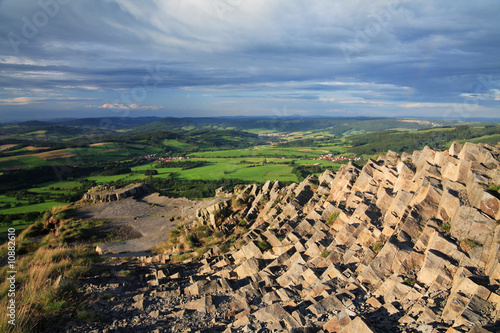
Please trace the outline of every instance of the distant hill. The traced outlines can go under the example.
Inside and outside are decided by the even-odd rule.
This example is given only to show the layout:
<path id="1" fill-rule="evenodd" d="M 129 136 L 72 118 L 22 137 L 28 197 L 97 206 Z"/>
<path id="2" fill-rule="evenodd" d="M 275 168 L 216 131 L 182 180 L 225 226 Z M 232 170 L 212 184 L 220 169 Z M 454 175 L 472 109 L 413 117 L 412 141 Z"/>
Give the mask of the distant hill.
<path id="1" fill-rule="evenodd" d="M 445 149 L 454 141 L 464 142 L 469 141 L 477 143 L 485 143 L 493 145 L 497 145 L 500 140 L 500 126 L 487 125 L 485 126 L 475 126 L 461 125 L 454 127 L 448 127 L 429 129 L 410 132 L 405 132 L 390 130 L 368 133 L 349 137 L 349 141 L 351 145 L 350 151 L 359 155 L 366 154 L 367 155 L 384 152 L 390 150 L 397 152 L 410 152 L 428 146 L 438 149 Z"/>
<path id="2" fill-rule="evenodd" d="M 73 129 L 85 129 L 85 135 L 100 134 L 112 134 L 117 131 L 125 129 L 133 134 L 155 132 L 160 131 L 204 129 L 225 129 L 247 131 L 258 133 L 263 131 L 284 133 L 299 132 L 305 132 L 345 136 L 388 130 L 396 130 L 411 131 L 446 126 L 456 126 L 464 123 L 456 120 L 437 120 L 384 118 L 376 117 L 371 118 L 365 117 L 349 118 L 309 117 L 301 118 L 297 116 L 275 117 L 186 117 L 182 118 L 170 117 L 166 118 L 152 117 L 124 118 L 117 117 L 99 118 L 87 118 L 48 122 L 38 121 L 31 121 L 0 125 L 0 134 L 24 134 L 36 131 L 46 130 L 51 126 L 57 126 L 61 128 L 72 129 L 71 131 L 49 131 L 55 134 L 62 132 L 66 138 L 68 134 L 78 134 Z"/>
<path id="3" fill-rule="evenodd" d="M 160 131 L 184 128 L 211 128 L 218 127 L 249 131 L 256 130 L 262 130 L 280 132 L 315 131 L 324 130 L 332 134 L 340 136 L 350 132 L 369 132 L 393 129 L 415 130 L 458 123 L 455 121 L 441 121 L 407 120 L 392 118 L 307 118 L 299 119 L 295 116 L 289 117 L 222 117 L 212 118 L 208 117 L 198 118 L 166 118 L 158 121 L 135 127 L 131 130 L 135 132 L 141 132 Z"/>
<path id="4" fill-rule="evenodd" d="M 57 126 L 60 128 L 65 128 L 64 134 L 72 133 L 77 135 L 80 131 L 74 132 L 75 131 L 68 132 L 68 127 L 74 129 L 74 128 L 91 130 L 90 134 L 94 131 L 113 131 L 121 129 L 125 129 L 143 125 L 157 121 L 162 118 L 156 117 L 121 118 L 119 117 L 110 117 L 108 118 L 89 118 L 75 119 L 59 121 L 55 120 L 50 122 L 44 121 L 28 121 L 16 123 L 0 125 L 0 134 L 21 134 L 36 131 L 49 131 L 52 133 L 57 135 L 58 131 L 52 131 L 50 127 L 53 126 Z"/>
<path id="5" fill-rule="evenodd" d="M 120 129 L 129 128 L 139 126 L 157 121 L 162 118 L 156 117 L 144 117 L 132 118 L 111 117 L 107 118 L 90 118 L 76 119 L 62 122 L 57 124 L 60 126 L 81 127 L 102 127 Z"/>
<path id="6" fill-rule="evenodd" d="M 201 120 L 202 118 L 198 119 L 199 123 L 186 118 L 175 118 L 171 117 L 169 118 L 165 118 L 157 121 L 142 125 L 132 128 L 132 131 L 137 133 L 148 132 L 161 131 L 177 129 L 181 129 L 185 127 L 189 127 L 200 128 L 208 122 Z"/>

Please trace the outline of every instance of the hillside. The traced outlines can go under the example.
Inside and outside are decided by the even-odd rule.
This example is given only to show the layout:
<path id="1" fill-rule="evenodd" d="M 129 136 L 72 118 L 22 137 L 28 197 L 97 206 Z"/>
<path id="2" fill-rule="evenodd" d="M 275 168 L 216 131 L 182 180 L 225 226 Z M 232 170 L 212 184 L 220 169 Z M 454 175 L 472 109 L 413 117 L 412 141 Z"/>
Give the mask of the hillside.
<path id="1" fill-rule="evenodd" d="M 463 142 L 467 141 L 485 143 L 496 145 L 500 140 L 500 125 L 475 126 L 461 125 L 462 126 L 425 129 L 411 132 L 391 131 L 382 131 L 349 137 L 349 141 L 352 146 L 350 150 L 354 153 L 359 154 L 371 154 L 383 152 L 390 150 L 398 152 L 410 152 L 414 150 L 421 149 L 426 145 L 440 149 L 445 149 L 454 141 L 459 141 Z"/>
<path id="2" fill-rule="evenodd" d="M 246 131 L 267 131 L 285 133 L 306 131 L 315 132 L 319 132 L 324 131 L 330 134 L 340 136 L 352 133 L 361 133 L 386 130 L 391 129 L 399 129 L 414 130 L 454 124 L 458 122 L 445 120 L 435 121 L 422 120 L 420 121 L 410 121 L 401 119 L 385 118 L 329 118 L 317 117 L 305 118 L 290 116 L 279 116 L 271 117 L 252 117 L 242 118 L 238 117 L 202 118 L 167 118 L 140 126 L 135 127 L 131 130 L 135 132 L 141 132 L 162 131 L 183 128 L 224 128 L 241 130 Z"/>
<path id="3" fill-rule="evenodd" d="M 271 181 L 262 186 L 252 185 L 217 190 L 217 199 L 188 216 L 182 213 L 178 217 L 180 224 L 169 231 L 167 242 L 156 247 L 158 255 L 136 258 L 140 261 L 115 261 L 98 263 L 81 281 L 80 291 L 87 308 L 87 319 L 64 320 L 51 324 L 54 331 L 131 330 L 142 332 L 160 331 L 247 332 L 265 331 L 290 332 L 492 332 L 499 330 L 500 300 L 499 288 L 500 270 L 499 238 L 500 200 L 500 148 L 487 145 L 453 143 L 449 150 L 439 151 L 427 147 L 410 155 L 390 152 L 360 167 L 350 163 L 341 167 L 337 173 L 326 171 L 318 177 L 310 176 L 300 183 L 287 186 Z M 143 234 L 130 241 L 124 240 L 121 249 L 148 236 Z M 132 219 L 126 226 L 136 231 L 140 222 Z"/>

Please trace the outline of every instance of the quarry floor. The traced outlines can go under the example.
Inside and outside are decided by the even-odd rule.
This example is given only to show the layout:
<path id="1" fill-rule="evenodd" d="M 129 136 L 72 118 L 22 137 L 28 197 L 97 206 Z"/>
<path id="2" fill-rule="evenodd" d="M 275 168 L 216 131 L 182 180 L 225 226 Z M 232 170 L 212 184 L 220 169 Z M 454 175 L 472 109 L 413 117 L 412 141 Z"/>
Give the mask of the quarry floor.
<path id="1" fill-rule="evenodd" d="M 184 198 L 172 198 L 160 196 L 157 192 L 137 199 L 131 197 L 121 200 L 103 203 L 97 203 L 79 208 L 76 213 L 76 217 L 84 219 L 106 220 L 111 221 L 113 229 L 129 230 L 123 236 L 124 240 L 110 242 L 99 245 L 102 253 L 112 256 L 135 257 L 149 254 L 152 248 L 156 245 L 167 240 L 169 230 L 181 222 L 187 223 L 194 220 L 197 209 L 203 208 L 211 205 L 212 199 L 195 201 Z"/>

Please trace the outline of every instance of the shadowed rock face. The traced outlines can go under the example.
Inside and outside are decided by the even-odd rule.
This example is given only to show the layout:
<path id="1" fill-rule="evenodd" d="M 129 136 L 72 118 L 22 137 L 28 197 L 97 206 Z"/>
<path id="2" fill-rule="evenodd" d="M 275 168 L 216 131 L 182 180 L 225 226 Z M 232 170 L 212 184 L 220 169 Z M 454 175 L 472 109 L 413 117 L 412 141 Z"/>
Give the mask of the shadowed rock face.
<path id="1" fill-rule="evenodd" d="M 181 278 L 178 273 L 158 275 L 154 263 L 168 263 L 168 255 L 142 258 L 152 272 L 145 275 L 144 314 L 162 308 L 157 321 L 163 320 L 180 329 L 200 330 L 219 327 L 223 332 L 253 332 L 265 328 L 282 332 L 439 332 L 494 331 L 499 329 L 500 297 L 498 290 L 500 275 L 500 202 L 497 195 L 486 190 L 490 184 L 500 184 L 500 150 L 494 146 L 469 144 L 453 144 L 449 151 L 439 152 L 428 147 L 411 155 L 399 156 L 392 152 L 359 168 L 354 164 L 345 165 L 336 173 L 327 170 L 321 177 L 310 176 L 301 183 L 285 187 L 277 182 L 268 182 L 261 188 L 254 185 L 218 192 L 219 199 L 211 206 L 199 210 L 196 215 L 200 222 L 230 235 L 241 220 L 245 220 L 249 229 L 225 255 L 215 248 L 201 259 L 185 261 L 186 267 L 199 266 L 184 277 L 183 283 L 171 284 Z M 159 292 L 177 293 L 170 306 L 163 306 L 155 295 Z M 214 306 L 216 297 L 223 297 L 220 304 Z M 181 310 L 185 320 L 175 316 Z"/>
<path id="2" fill-rule="evenodd" d="M 91 188 L 88 192 L 84 194 L 82 200 L 92 203 L 117 201 L 131 197 L 140 197 L 145 195 L 151 193 L 152 189 L 146 184 L 132 184 L 123 188 L 117 189 L 113 187 L 99 186 Z"/>

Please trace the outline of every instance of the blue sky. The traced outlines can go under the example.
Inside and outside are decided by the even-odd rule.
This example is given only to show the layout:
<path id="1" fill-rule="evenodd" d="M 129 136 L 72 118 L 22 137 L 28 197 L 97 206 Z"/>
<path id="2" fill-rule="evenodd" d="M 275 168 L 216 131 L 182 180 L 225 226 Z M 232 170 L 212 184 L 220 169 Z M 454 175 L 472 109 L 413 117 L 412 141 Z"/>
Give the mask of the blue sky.
<path id="1" fill-rule="evenodd" d="M 340 1 L 248 0 L 45 0 L 0 0 L 0 121 L 56 118 L 60 117 L 187 116 L 285 116 L 290 115 L 431 117 L 444 118 L 500 117 L 500 1 L 492 1 L 384 1 L 362 0 Z"/>

